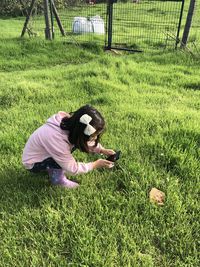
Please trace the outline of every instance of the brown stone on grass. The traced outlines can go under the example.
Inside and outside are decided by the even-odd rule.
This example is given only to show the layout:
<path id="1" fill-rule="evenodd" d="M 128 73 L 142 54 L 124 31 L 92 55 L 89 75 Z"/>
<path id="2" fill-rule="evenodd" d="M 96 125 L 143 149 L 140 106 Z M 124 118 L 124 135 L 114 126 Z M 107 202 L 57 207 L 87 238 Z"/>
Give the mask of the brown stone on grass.
<path id="1" fill-rule="evenodd" d="M 165 197 L 165 193 L 161 191 L 156 188 L 152 188 L 149 194 L 149 197 L 151 202 L 161 206 L 164 205 Z"/>

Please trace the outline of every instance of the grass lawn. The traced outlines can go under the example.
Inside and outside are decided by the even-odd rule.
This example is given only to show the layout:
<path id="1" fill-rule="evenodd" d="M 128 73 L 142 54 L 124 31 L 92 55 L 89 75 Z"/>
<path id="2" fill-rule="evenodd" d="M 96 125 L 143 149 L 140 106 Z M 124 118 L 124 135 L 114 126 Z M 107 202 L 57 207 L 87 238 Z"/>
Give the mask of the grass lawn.
<path id="1" fill-rule="evenodd" d="M 200 62 L 179 51 L 157 51 L 137 54 L 117 54 L 104 53 L 100 47 L 67 45 L 62 41 L 47 42 L 41 39 L 18 39 L 23 19 L 0 20 L 1 35 L 0 40 L 0 114 L 1 118 L 0 139 L 0 266 L 40 266 L 55 266 L 124 267 L 151 266 L 165 267 L 174 266 L 195 267 L 199 266 L 199 204 L 198 200 L 200 168 Z M 107 123 L 107 130 L 100 141 L 105 147 L 122 150 L 122 157 L 113 170 L 96 170 L 85 175 L 70 178 L 80 181 L 81 185 L 77 190 L 68 190 L 49 186 L 47 175 L 33 175 L 26 171 L 21 164 L 21 154 L 28 137 L 38 127 L 45 122 L 48 117 L 60 110 L 72 111 L 89 102 L 102 112 Z M 166 200 L 164 207 L 160 207 L 150 203 L 148 193 L 153 186 L 165 192 Z M 88 162 L 101 156 L 74 152 L 76 160 Z M 6 29 L 12 29 L 8 34 Z"/>

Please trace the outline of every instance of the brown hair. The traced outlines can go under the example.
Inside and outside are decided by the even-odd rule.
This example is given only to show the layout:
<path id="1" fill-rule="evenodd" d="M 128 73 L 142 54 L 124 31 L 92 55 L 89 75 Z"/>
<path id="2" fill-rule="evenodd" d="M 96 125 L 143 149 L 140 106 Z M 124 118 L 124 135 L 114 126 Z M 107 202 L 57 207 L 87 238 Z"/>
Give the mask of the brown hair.
<path id="1" fill-rule="evenodd" d="M 93 146 L 97 146 L 98 143 L 100 138 L 100 134 L 105 130 L 105 123 L 104 119 L 100 113 L 93 107 L 89 105 L 85 105 L 80 108 L 77 111 L 69 113 L 72 115 L 70 118 L 64 117 L 61 122 L 60 126 L 62 130 L 68 130 L 69 132 L 69 140 L 71 144 L 75 145 L 75 147 L 79 149 L 83 152 L 89 153 L 89 150 L 87 142 L 88 142 L 90 138 L 91 137 L 84 134 L 84 131 L 86 127 L 86 125 L 80 122 L 80 117 L 85 114 L 89 115 L 92 119 L 90 123 L 90 125 L 94 127 L 97 131 L 93 134 L 98 137 L 95 141 L 95 145 Z"/>

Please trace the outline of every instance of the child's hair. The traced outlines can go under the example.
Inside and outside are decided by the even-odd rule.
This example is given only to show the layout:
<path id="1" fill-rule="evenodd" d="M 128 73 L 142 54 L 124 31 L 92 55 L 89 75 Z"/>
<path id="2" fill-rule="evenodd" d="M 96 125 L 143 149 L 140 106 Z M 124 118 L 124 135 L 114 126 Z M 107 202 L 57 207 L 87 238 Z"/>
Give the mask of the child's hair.
<path id="1" fill-rule="evenodd" d="M 71 144 L 76 145 L 74 146 L 84 152 L 88 153 L 89 149 L 87 143 L 92 135 L 86 135 L 84 132 L 87 125 L 81 122 L 80 123 L 80 118 L 85 114 L 89 115 L 92 119 L 89 123 L 96 130 L 94 134 L 97 138 L 95 141 L 95 145 L 96 147 L 99 141 L 100 135 L 105 129 L 105 123 L 104 119 L 100 113 L 93 107 L 89 105 L 85 105 L 80 108 L 76 111 L 70 113 L 71 117 L 70 118 L 64 117 L 61 122 L 60 126 L 62 130 L 68 130 L 69 132 L 69 140 Z"/>

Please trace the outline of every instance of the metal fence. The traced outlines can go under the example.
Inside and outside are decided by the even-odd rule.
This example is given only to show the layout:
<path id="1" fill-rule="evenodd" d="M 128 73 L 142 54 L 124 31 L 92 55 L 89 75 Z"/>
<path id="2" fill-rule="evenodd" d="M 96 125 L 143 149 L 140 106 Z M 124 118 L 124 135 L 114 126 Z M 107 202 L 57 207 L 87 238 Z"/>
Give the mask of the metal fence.
<path id="1" fill-rule="evenodd" d="M 112 9 L 112 13 L 111 17 L 112 23 L 112 42 L 111 47 L 121 48 L 136 49 L 141 49 L 151 47 L 175 47 L 177 44 L 183 7 L 183 1 L 179 1 L 174 0 L 170 1 L 152 0 L 151 1 L 147 0 L 130 0 L 125 3 L 119 1 L 113 4 Z"/>
<path id="2" fill-rule="evenodd" d="M 107 1 L 98 0 L 94 1 L 86 0 L 81 0 L 78 4 L 66 7 L 58 10 L 59 17 L 65 32 L 65 41 L 70 43 L 76 42 L 81 43 L 90 42 L 94 42 L 104 46 L 105 41 L 106 31 L 106 25 Z M 29 23 L 30 35 L 39 36 L 44 35 L 45 23 L 43 15 L 38 14 L 37 9 L 37 3 L 36 3 Z M 51 28 L 53 28 L 55 38 L 57 39 L 63 36 L 62 35 L 56 22 L 54 14 L 52 14 L 53 18 Z"/>
<path id="3" fill-rule="evenodd" d="M 164 47 L 174 48 L 178 43 L 180 26 L 184 2 L 184 0 L 172 0 L 168 1 L 164 0 L 110 0 L 106 1 L 98 0 L 94 1 L 90 0 L 84 0 L 75 6 L 69 6 L 64 9 L 58 11 L 61 23 L 66 33 L 65 38 L 67 42 L 75 42 L 79 43 L 88 42 L 96 42 L 108 48 L 112 48 L 134 50 L 140 50 L 142 49 Z M 45 26 L 44 20 L 43 16 L 37 14 L 37 8 L 36 6 L 29 27 L 31 35 L 43 35 Z M 54 29 L 55 38 L 59 38 L 60 34 L 59 29 L 54 16 L 51 24 L 51 28 Z"/>
<path id="4" fill-rule="evenodd" d="M 75 41 L 81 43 L 88 42 L 94 42 L 99 44 L 104 45 L 106 36 L 106 29 L 107 5 L 106 1 L 99 1 L 86 1 L 76 6 L 70 7 L 64 8 L 66 9 L 59 10 L 59 15 L 66 33 L 66 41 L 71 42 Z"/>

